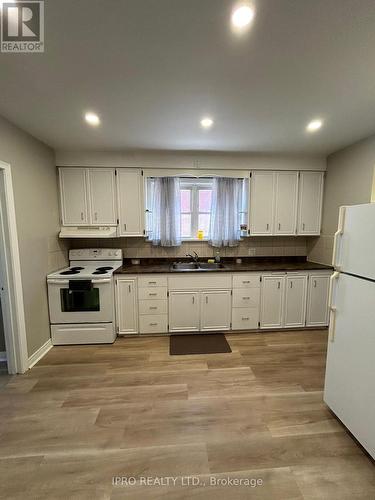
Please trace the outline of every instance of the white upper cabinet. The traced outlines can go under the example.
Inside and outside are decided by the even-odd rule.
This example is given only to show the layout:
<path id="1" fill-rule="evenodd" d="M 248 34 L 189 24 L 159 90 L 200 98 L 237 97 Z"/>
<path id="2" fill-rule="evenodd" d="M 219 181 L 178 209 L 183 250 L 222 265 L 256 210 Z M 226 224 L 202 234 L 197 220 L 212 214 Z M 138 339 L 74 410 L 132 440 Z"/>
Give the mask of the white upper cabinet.
<path id="1" fill-rule="evenodd" d="M 144 236 L 145 232 L 145 212 L 143 198 L 143 177 L 140 169 L 126 169 L 117 169 L 117 189 L 118 199 L 119 221 L 119 236 Z"/>
<path id="2" fill-rule="evenodd" d="M 299 235 L 319 235 L 321 228 L 322 201 L 323 197 L 324 172 L 315 172 L 307 171 L 305 172 L 300 172 L 299 189 L 299 199 L 298 222 L 297 231 Z"/>
<path id="3" fill-rule="evenodd" d="M 275 235 L 296 235 L 298 192 L 298 172 L 294 171 L 284 171 L 275 173 L 276 180 L 275 193 L 275 207 L 274 230 Z"/>
<path id="4" fill-rule="evenodd" d="M 112 169 L 64 168 L 60 168 L 59 171 L 62 224 L 66 226 L 80 226 L 117 225 L 116 212 L 115 171 Z"/>
<path id="5" fill-rule="evenodd" d="M 283 325 L 283 309 L 284 299 L 285 275 L 265 275 L 262 279 L 261 304 L 261 314 L 260 320 L 261 328 L 281 328 Z"/>
<path id="6" fill-rule="evenodd" d="M 104 168 L 94 168 L 88 170 L 90 204 L 91 222 L 95 225 L 117 225 L 116 208 L 115 172 L 115 170 Z"/>
<path id="7" fill-rule="evenodd" d="M 83 168 L 60 168 L 59 171 L 60 189 L 61 211 L 62 224 L 68 226 L 80 226 L 89 224 L 89 211 L 88 200 L 87 177 L 87 169 Z"/>
<path id="8" fill-rule="evenodd" d="M 201 331 L 218 330 L 229 330 L 231 321 L 231 290 L 214 290 L 201 293 Z"/>
<path id="9" fill-rule="evenodd" d="M 299 275 L 288 274 L 286 278 L 285 300 L 284 311 L 284 327 L 305 327 L 306 311 L 306 304 L 307 284 L 308 276 L 299 274 Z"/>
<path id="10" fill-rule="evenodd" d="M 272 235 L 273 233 L 274 210 L 275 192 L 275 173 L 271 171 L 253 171 L 251 179 L 250 196 L 250 235 L 259 236 Z"/>

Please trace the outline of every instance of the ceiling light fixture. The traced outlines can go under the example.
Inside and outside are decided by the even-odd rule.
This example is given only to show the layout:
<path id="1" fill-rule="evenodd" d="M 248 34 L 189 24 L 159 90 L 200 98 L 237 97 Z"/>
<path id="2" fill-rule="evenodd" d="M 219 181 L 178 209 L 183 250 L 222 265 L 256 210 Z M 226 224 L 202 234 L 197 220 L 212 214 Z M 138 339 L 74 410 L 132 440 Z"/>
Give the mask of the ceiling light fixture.
<path id="1" fill-rule="evenodd" d="M 314 119 L 307 125 L 306 130 L 309 132 L 314 132 L 318 130 L 322 127 L 323 123 L 324 122 L 320 119 Z"/>
<path id="2" fill-rule="evenodd" d="M 242 29 L 249 25 L 252 21 L 255 15 L 255 11 L 253 7 L 249 5 L 243 5 L 239 6 L 232 11 L 231 21 L 233 26 L 238 29 Z"/>
<path id="3" fill-rule="evenodd" d="M 100 120 L 98 115 L 92 112 L 89 112 L 85 113 L 85 119 L 87 123 L 93 126 L 97 126 L 100 124 Z"/>
<path id="4" fill-rule="evenodd" d="M 202 119 L 200 123 L 203 128 L 207 129 L 211 128 L 214 122 L 212 121 L 214 120 L 208 117 L 206 117 Z"/>

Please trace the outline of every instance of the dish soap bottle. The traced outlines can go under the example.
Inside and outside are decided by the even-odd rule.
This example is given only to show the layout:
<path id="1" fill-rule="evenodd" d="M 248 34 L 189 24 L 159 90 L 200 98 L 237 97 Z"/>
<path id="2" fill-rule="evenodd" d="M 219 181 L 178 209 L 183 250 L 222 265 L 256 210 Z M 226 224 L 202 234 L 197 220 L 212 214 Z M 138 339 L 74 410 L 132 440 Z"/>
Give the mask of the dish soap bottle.
<path id="1" fill-rule="evenodd" d="M 220 263 L 221 259 L 219 250 L 217 250 L 215 256 L 215 261 L 216 263 Z"/>

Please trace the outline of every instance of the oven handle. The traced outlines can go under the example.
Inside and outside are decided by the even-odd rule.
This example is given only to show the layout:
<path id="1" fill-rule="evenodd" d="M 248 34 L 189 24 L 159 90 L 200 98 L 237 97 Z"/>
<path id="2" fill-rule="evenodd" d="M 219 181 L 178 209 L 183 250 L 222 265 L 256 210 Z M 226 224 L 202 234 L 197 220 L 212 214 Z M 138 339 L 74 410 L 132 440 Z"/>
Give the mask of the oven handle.
<path id="1" fill-rule="evenodd" d="M 69 285 L 69 280 L 65 280 L 57 279 L 56 280 L 52 279 L 48 279 L 47 282 L 49 284 Z M 112 281 L 111 278 L 104 278 L 102 279 L 93 279 L 91 280 L 92 284 L 110 283 Z"/>

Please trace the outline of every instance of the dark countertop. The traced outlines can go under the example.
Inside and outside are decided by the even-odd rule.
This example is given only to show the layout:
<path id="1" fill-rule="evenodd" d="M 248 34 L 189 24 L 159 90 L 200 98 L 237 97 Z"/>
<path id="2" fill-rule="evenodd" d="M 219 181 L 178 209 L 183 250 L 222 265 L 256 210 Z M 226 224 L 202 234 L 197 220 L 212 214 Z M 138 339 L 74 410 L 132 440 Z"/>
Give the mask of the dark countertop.
<path id="1" fill-rule="evenodd" d="M 171 260 L 163 259 L 142 259 L 140 265 L 132 265 L 130 260 L 126 260 L 123 266 L 116 270 L 113 274 L 138 274 L 169 273 L 171 274 L 202 273 L 242 272 L 264 272 L 287 271 L 333 270 L 333 267 L 307 261 L 303 258 L 299 257 L 293 257 L 287 258 L 283 257 L 277 258 L 264 258 L 254 257 L 252 258 L 243 258 L 241 264 L 236 264 L 234 259 L 222 259 L 223 268 L 207 271 L 200 271 L 194 270 L 190 271 L 184 270 L 171 270 L 172 263 L 176 261 L 185 261 L 182 259 L 175 259 Z M 201 259 L 202 262 L 207 262 L 207 259 Z"/>

